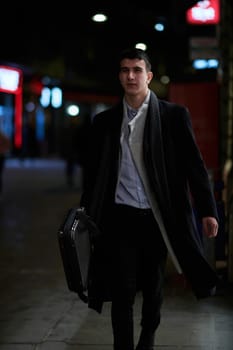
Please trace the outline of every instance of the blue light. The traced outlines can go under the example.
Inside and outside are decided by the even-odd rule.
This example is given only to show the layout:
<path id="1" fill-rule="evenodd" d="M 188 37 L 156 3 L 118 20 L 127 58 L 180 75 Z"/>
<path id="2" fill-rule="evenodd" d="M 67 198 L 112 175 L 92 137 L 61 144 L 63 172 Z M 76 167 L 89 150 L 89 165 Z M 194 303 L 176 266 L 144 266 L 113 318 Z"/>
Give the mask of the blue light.
<path id="1" fill-rule="evenodd" d="M 58 108 L 62 106 L 62 91 L 59 87 L 55 87 L 51 89 L 51 103 L 52 107 L 57 108 Z"/>
<path id="2" fill-rule="evenodd" d="M 217 59 L 197 59 L 193 61 L 192 65 L 194 69 L 198 70 L 202 69 L 206 69 L 217 68 L 219 63 Z"/>
<path id="3" fill-rule="evenodd" d="M 164 24 L 158 22 L 158 24 L 157 22 L 154 26 L 155 30 L 160 32 L 164 31 Z"/>
<path id="4" fill-rule="evenodd" d="M 49 106 L 51 104 L 52 107 L 55 108 L 60 108 L 62 105 L 62 90 L 58 87 L 54 87 L 51 89 L 47 87 L 44 87 L 42 90 L 40 98 L 40 102 L 43 107 L 45 108 Z"/>
<path id="5" fill-rule="evenodd" d="M 44 87 L 41 92 L 40 102 L 41 104 L 44 108 L 48 107 L 50 103 L 51 93 L 50 89 L 48 87 Z"/>
<path id="6" fill-rule="evenodd" d="M 201 59 L 197 59 L 193 61 L 193 67 L 196 69 L 206 69 L 207 67 L 207 60 Z"/>
<path id="7" fill-rule="evenodd" d="M 208 63 L 209 68 L 217 68 L 218 66 L 218 60 L 216 59 L 210 59 L 209 58 Z"/>

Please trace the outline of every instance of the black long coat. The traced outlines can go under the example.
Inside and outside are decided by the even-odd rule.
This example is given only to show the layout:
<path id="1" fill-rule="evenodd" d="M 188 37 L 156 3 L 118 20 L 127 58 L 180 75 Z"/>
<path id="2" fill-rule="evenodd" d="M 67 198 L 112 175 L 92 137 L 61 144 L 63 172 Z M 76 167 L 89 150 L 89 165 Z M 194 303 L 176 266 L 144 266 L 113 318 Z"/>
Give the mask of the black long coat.
<path id="1" fill-rule="evenodd" d="M 164 223 L 171 245 L 185 276 L 190 283 L 193 291 L 197 298 L 209 296 L 216 285 L 218 279 L 216 274 L 207 261 L 203 253 L 200 235 L 197 231 L 193 210 L 194 206 L 199 217 L 212 216 L 218 218 L 215 201 L 206 167 L 197 145 L 191 123 L 189 111 L 185 107 L 158 99 L 152 90 L 145 124 L 143 144 L 143 154 L 149 180 L 158 202 Z M 94 119 L 89 141 L 90 149 L 89 157 L 85 171 L 85 184 L 80 203 L 86 207 L 87 211 L 96 221 L 100 228 L 104 230 L 104 223 L 113 204 L 118 172 L 121 125 L 123 116 L 123 103 L 119 102 L 116 106 L 97 115 Z M 97 253 L 93 258 L 90 274 L 89 306 L 101 312 L 102 302 L 112 298 L 106 293 L 108 277 L 103 272 L 103 267 L 108 265 L 108 261 L 97 262 L 101 255 Z M 100 240 L 99 246 L 104 242 Z"/>

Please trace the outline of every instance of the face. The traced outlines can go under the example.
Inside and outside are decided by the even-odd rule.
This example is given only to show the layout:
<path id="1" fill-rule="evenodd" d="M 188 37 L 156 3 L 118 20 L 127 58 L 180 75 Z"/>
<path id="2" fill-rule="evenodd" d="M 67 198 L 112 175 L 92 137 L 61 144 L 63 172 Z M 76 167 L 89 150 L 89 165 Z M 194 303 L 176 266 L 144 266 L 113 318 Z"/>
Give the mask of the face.
<path id="1" fill-rule="evenodd" d="M 153 74 L 150 70 L 149 73 L 146 69 L 146 65 L 144 60 L 134 59 L 126 59 L 121 60 L 120 65 L 119 80 L 124 90 L 126 95 L 136 96 L 137 95 L 146 95 L 148 90 L 148 86 L 153 76 Z"/>

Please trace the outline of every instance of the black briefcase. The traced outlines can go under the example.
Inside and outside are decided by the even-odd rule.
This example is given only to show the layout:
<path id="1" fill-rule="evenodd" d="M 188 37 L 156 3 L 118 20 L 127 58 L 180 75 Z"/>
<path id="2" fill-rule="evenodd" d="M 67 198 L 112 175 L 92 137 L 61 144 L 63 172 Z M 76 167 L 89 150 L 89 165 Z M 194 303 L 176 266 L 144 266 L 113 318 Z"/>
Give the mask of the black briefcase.
<path id="1" fill-rule="evenodd" d="M 93 221 L 86 213 L 84 208 L 74 208 L 69 209 L 58 231 L 58 241 L 63 265 L 67 283 L 69 290 L 75 292 L 79 295 L 80 299 L 87 303 L 88 300 L 88 281 L 90 261 L 93 248 L 93 238 L 99 234 L 99 230 Z"/>

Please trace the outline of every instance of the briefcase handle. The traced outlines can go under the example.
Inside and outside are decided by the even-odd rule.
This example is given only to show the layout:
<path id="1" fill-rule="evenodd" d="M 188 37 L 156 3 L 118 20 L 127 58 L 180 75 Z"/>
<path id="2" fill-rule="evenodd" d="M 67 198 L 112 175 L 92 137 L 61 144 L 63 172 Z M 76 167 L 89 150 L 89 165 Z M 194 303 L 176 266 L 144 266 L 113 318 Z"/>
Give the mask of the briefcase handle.
<path id="1" fill-rule="evenodd" d="M 86 209 L 83 207 L 78 207 L 76 210 L 76 215 L 77 219 L 78 219 L 85 225 L 88 230 L 91 237 L 92 238 L 99 236 L 101 233 L 98 227 L 91 217 L 88 214 L 87 216 Z"/>

